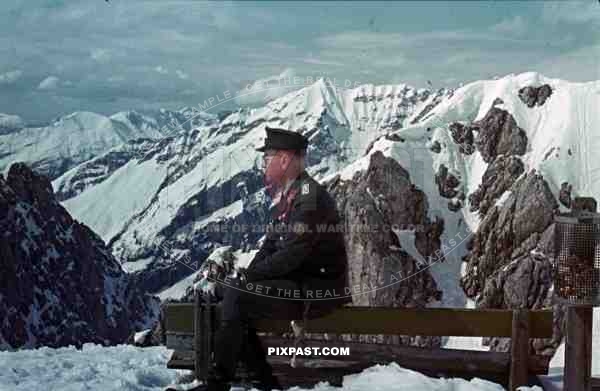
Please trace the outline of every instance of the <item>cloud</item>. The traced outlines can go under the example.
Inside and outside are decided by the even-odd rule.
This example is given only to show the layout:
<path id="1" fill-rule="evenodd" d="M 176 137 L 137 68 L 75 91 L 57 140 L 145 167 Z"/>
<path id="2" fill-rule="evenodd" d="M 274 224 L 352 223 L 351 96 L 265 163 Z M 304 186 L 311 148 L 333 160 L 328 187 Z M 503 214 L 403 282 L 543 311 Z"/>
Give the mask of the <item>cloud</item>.
<path id="1" fill-rule="evenodd" d="M 544 6 L 542 12 L 542 19 L 546 22 L 553 24 L 564 22 L 573 24 L 588 23 L 592 26 L 598 27 L 598 25 L 593 22 L 600 22 L 600 5 L 595 1 L 588 1 L 584 2 L 580 1 L 566 1 L 562 2 L 544 2 Z"/>
<path id="2" fill-rule="evenodd" d="M 111 57 L 109 50 L 98 48 L 96 49 L 91 50 L 90 56 L 93 60 L 98 62 L 103 63 L 107 62 Z"/>
<path id="3" fill-rule="evenodd" d="M 20 79 L 23 73 L 21 70 L 15 70 L 0 74 L 0 85 L 3 84 L 11 84 L 15 82 L 19 79 Z"/>
<path id="4" fill-rule="evenodd" d="M 184 80 L 189 78 L 189 75 L 178 69 L 175 72 L 178 78 Z"/>
<path id="5" fill-rule="evenodd" d="M 491 27 L 491 31 L 502 34 L 521 35 L 525 34 L 527 30 L 527 24 L 522 16 L 518 15 L 510 19 L 505 19 L 499 23 Z"/>
<path id="6" fill-rule="evenodd" d="M 162 74 L 168 74 L 169 70 L 161 65 L 158 66 L 154 68 L 154 70 L 159 73 Z"/>
<path id="7" fill-rule="evenodd" d="M 600 80 L 600 63 L 598 60 L 598 53 L 600 53 L 600 44 L 596 44 L 572 50 L 561 54 L 551 58 L 545 59 L 534 65 L 533 69 L 540 69 L 546 76 L 569 80 L 588 81 Z"/>
<path id="8" fill-rule="evenodd" d="M 58 77 L 54 76 L 48 76 L 41 82 L 40 83 L 37 88 L 40 90 L 50 90 L 55 89 L 58 87 L 60 80 Z"/>
<path id="9" fill-rule="evenodd" d="M 288 68 L 278 75 L 263 78 L 247 84 L 237 93 L 239 95 L 235 97 L 235 103 L 242 105 L 248 105 L 263 104 L 286 94 L 296 89 L 304 87 L 301 85 L 294 85 L 294 77 L 298 75 L 294 69 Z"/>
<path id="10" fill-rule="evenodd" d="M 333 3 L 316 13 L 314 7 L 291 4 L 279 8 L 275 3 L 160 1 L 96 1 L 32 0 L 25 2 L 0 2 L 0 57 L 3 63 L 0 76 L 0 106 L 27 119 L 48 119 L 77 110 L 88 109 L 106 114 L 135 107 L 127 105 L 163 105 L 174 104 L 192 105 L 209 97 L 244 89 L 248 82 L 259 79 L 272 86 L 269 90 L 257 91 L 226 104 L 261 104 L 293 89 L 273 86 L 288 74 L 315 78 L 320 75 L 362 83 L 404 82 L 424 86 L 428 79 L 438 86 L 444 79 L 471 80 L 527 70 L 545 72 L 549 68 L 558 71 L 552 76 L 574 80 L 588 79 L 596 67 L 592 60 L 596 52 L 580 52 L 576 58 L 590 57 L 588 71 L 577 64 L 569 65 L 565 53 L 597 43 L 591 26 L 597 19 L 597 0 L 590 0 L 590 5 L 570 1 L 562 8 L 542 1 L 505 6 L 498 4 L 498 11 L 477 2 L 417 7 L 384 3 L 382 7 L 372 6 L 367 16 L 357 11 L 365 8 L 354 4 Z M 54 93 L 30 93 L 50 75 L 57 77 Z M 371 16 L 376 17 L 379 33 L 366 25 Z M 452 18 L 446 18 L 449 9 L 455 11 Z M 548 68 L 535 66 L 545 60 Z M 67 87 L 66 80 L 76 83 Z"/>

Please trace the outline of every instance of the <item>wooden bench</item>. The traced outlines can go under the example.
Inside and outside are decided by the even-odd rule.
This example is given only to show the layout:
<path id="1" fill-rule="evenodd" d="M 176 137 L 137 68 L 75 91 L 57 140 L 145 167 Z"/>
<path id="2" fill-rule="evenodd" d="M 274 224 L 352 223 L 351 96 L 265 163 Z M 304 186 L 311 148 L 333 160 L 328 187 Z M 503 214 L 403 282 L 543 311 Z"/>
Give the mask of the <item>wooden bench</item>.
<path id="1" fill-rule="evenodd" d="M 415 309 L 371 307 L 343 307 L 324 317 L 310 320 L 306 326 L 306 333 L 378 335 L 493 337 L 511 337 L 511 349 L 509 353 L 450 349 L 430 349 L 387 344 L 376 344 L 339 341 L 311 340 L 306 341 L 307 346 L 316 347 L 333 346 L 350 348 L 350 356 L 336 356 L 334 367 L 339 365 L 339 361 L 346 361 L 345 371 L 359 371 L 375 364 L 395 362 L 400 366 L 434 376 L 480 377 L 499 382 L 513 391 L 519 386 L 535 383 L 536 375 L 547 374 L 550 357 L 529 354 L 529 338 L 551 338 L 553 331 L 553 316 L 550 310 L 520 310 L 428 308 L 424 309 Z M 198 379 L 205 378 L 214 344 L 213 331 L 218 311 L 210 310 L 197 299 L 195 303 L 173 303 L 165 306 L 166 346 L 175 350 L 167 367 L 194 370 Z M 265 347 L 288 347 L 293 345 L 294 339 L 286 339 L 277 334 L 291 333 L 290 321 L 263 319 L 255 322 L 257 330 L 272 335 L 260 337 Z M 282 373 L 287 381 L 306 377 L 307 365 L 302 368 L 291 368 L 288 359 L 269 355 L 269 362 L 273 365 L 277 375 Z M 324 365 L 313 374 L 320 380 L 330 380 L 326 374 L 340 375 L 330 366 Z"/>

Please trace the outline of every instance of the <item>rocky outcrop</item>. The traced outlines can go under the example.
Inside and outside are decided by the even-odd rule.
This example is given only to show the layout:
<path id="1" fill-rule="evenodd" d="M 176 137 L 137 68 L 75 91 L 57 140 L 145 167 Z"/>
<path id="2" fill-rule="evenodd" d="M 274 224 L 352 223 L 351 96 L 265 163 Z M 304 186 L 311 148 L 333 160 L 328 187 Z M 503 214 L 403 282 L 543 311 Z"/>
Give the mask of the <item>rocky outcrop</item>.
<path id="1" fill-rule="evenodd" d="M 466 295 L 475 299 L 478 307 L 487 308 L 531 308 L 535 309 L 552 307 L 553 301 L 551 290 L 552 282 L 552 267 L 549 259 L 553 251 L 553 217 L 558 208 L 558 204 L 544 178 L 533 170 L 517 180 L 508 191 L 510 192 L 502 204 L 491 206 L 481 222 L 477 232 L 473 235 L 469 244 L 471 251 L 464 259 L 467 263 L 465 275 L 460 280 Z M 552 339 L 534 340 L 532 347 L 538 353 L 552 355 L 562 337 L 562 311 L 559 307 L 555 313 L 555 334 Z M 506 351 L 509 347 L 509 339 L 493 338 L 487 340 L 492 350 Z"/>
<path id="2" fill-rule="evenodd" d="M 487 279 L 482 295 L 482 299 L 479 303 L 479 308 L 519 308 L 540 309 L 553 307 L 553 293 L 550 289 L 553 283 L 552 278 L 552 267 L 549 257 L 541 251 L 535 249 L 527 253 L 515 258 L 507 265 L 498 270 Z M 531 349 L 540 354 L 546 355 L 551 357 L 560 343 L 563 334 L 561 325 L 563 316 L 561 309 L 556 307 L 554 334 L 553 338 L 545 339 L 536 339 L 531 341 Z M 510 338 L 491 338 L 487 340 L 491 350 L 500 351 L 510 351 Z"/>
<path id="3" fill-rule="evenodd" d="M 16 163 L 10 167 L 6 180 L 0 175 L 0 230 L 4 233 L 0 239 L 0 319 L 4 319 L 0 326 L 0 337 L 13 348 L 22 347 L 81 345 L 86 342 L 104 344 L 123 343 L 133 331 L 150 327 L 158 313 L 158 300 L 140 291 L 128 278 L 101 239 L 86 226 L 74 220 L 56 200 L 48 178 L 38 175 L 22 163 Z"/>
<path id="4" fill-rule="evenodd" d="M 526 251 L 533 249 L 539 240 L 539 236 L 553 222 L 553 214 L 558 205 L 543 177 L 533 170 L 516 182 L 510 190 L 511 192 L 501 206 L 492 206 L 481 222 L 477 232 L 471 238 L 471 252 L 464 258 L 467 263 L 466 273 L 460 281 L 467 296 L 484 300 L 481 296 L 487 279 L 499 269 L 513 260 L 513 251 L 518 250 L 515 256 Z"/>
<path id="5" fill-rule="evenodd" d="M 487 168 L 482 178 L 482 180 L 477 190 L 468 196 L 471 212 L 479 211 L 481 215 L 485 215 L 489 209 L 500 196 L 511 187 L 514 182 L 524 171 L 524 167 L 523 163 L 519 158 L 512 156 L 505 157 L 504 154 L 496 158 Z"/>
<path id="6" fill-rule="evenodd" d="M 361 172 L 356 172 L 352 181 L 342 181 L 337 177 L 327 184 L 328 189 L 335 198 L 346 228 L 345 240 L 350 264 L 349 286 L 361 286 L 361 294 L 353 297 L 353 304 L 364 306 L 423 307 L 430 302 L 441 299 L 441 292 L 428 270 L 424 269 L 413 255 L 427 259 L 440 249 L 440 236 L 443 230 L 443 221 L 439 220 L 432 222 L 427 216 L 428 205 L 426 195 L 412 184 L 408 172 L 393 159 L 386 157 L 379 151 L 371 155 L 368 170 Z M 403 248 L 398 235 L 404 235 L 401 225 L 410 225 L 415 228 L 413 244 L 420 254 L 410 254 L 411 248 Z M 440 343 L 438 338 L 414 338 L 404 337 L 399 340 L 391 337 L 390 341 L 427 345 L 435 345 Z M 365 227 L 366 229 L 351 229 L 354 227 Z"/>
<path id="7" fill-rule="evenodd" d="M 455 143 L 459 144 L 459 151 L 466 155 L 471 155 L 475 151 L 473 130 L 474 128 L 468 125 L 464 125 L 458 122 L 453 122 L 449 127 L 450 132 L 453 139 Z"/>
<path id="8" fill-rule="evenodd" d="M 559 200 L 562 205 L 568 208 L 570 208 L 571 204 L 571 197 L 572 185 L 567 182 L 563 182 L 559 191 Z"/>
<path id="9" fill-rule="evenodd" d="M 538 87 L 527 86 L 522 88 L 518 90 L 518 95 L 521 101 L 526 104 L 529 108 L 533 108 L 535 106 L 542 106 L 548 98 L 552 95 L 552 90 L 551 85 L 545 84 Z"/>
<path id="10" fill-rule="evenodd" d="M 440 196 L 447 198 L 452 198 L 458 195 L 458 188 L 461 182 L 451 173 L 449 173 L 448 168 L 443 164 L 441 164 L 438 169 L 438 171 L 435 175 L 435 182 L 437 185 Z"/>
<path id="11" fill-rule="evenodd" d="M 448 209 L 451 211 L 455 212 L 459 211 L 462 207 L 463 206 L 461 201 L 453 199 L 448 202 Z"/>
<path id="12" fill-rule="evenodd" d="M 482 156 L 484 161 L 488 163 L 492 162 L 497 155 L 522 155 L 526 152 L 527 142 L 527 137 L 525 131 L 518 126 L 513 116 L 506 111 L 493 106 L 482 119 L 473 123 L 478 131 L 478 135 L 475 139 L 475 144 Z"/>
<path id="13" fill-rule="evenodd" d="M 438 140 L 434 140 L 430 148 L 431 151 L 435 153 L 440 153 L 441 151 L 441 146 Z"/>

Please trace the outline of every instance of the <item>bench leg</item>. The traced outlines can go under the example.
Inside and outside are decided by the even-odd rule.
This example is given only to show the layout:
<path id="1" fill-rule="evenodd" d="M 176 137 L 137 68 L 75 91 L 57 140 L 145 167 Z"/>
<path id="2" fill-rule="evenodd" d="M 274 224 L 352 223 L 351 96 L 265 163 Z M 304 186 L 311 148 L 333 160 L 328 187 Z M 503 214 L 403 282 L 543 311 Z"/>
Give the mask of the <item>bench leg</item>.
<path id="1" fill-rule="evenodd" d="M 509 382 L 509 391 L 515 391 L 519 386 L 528 386 L 528 372 L 529 350 L 529 311 L 526 309 L 518 309 L 513 311 L 511 342 L 511 356 Z"/>
<path id="2" fill-rule="evenodd" d="M 581 307 L 569 306 L 567 310 L 567 317 L 565 343 L 565 362 L 564 385 L 564 391 L 591 391 L 591 386 L 592 340 L 593 307 Z"/>
<path id="3" fill-rule="evenodd" d="M 212 360 L 212 353 L 214 349 L 214 335 L 215 313 L 216 309 L 214 304 L 203 303 L 200 297 L 200 293 L 196 293 L 195 301 L 194 320 L 194 370 L 196 379 L 205 381 L 208 377 Z"/>

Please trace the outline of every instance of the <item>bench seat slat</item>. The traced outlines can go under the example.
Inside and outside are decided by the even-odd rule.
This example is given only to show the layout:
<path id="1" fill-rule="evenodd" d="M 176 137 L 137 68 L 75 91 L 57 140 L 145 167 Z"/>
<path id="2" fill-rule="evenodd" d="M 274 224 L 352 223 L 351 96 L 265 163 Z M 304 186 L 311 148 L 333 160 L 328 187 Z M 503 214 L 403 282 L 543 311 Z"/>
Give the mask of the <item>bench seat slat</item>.
<path id="1" fill-rule="evenodd" d="M 306 332 L 319 333 L 408 335 L 449 336 L 511 337 L 512 319 L 512 311 L 495 309 L 468 309 L 434 308 L 417 309 L 378 307 L 343 307 L 327 316 L 311 320 Z M 193 333 L 193 303 L 178 303 L 166 306 L 166 326 L 168 331 Z M 550 338 L 552 334 L 552 310 L 530 310 L 530 338 Z M 256 321 L 257 328 L 262 331 L 281 332 L 290 332 L 289 320 L 264 319 Z"/>

